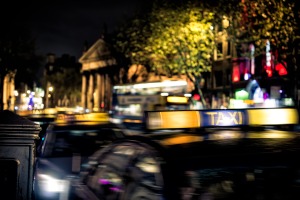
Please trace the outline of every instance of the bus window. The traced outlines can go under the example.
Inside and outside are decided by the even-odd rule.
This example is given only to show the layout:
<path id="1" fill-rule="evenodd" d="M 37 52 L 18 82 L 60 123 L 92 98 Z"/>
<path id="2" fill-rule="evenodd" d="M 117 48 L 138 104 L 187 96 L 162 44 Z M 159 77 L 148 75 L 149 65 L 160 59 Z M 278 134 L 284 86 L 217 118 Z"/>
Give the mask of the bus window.
<path id="1" fill-rule="evenodd" d="M 112 112 L 113 118 L 118 118 L 122 120 L 127 119 L 142 119 L 144 111 L 153 110 L 163 110 L 167 109 L 174 110 L 185 109 L 189 109 L 189 99 L 191 95 L 189 90 L 187 82 L 182 80 L 176 81 L 149 82 L 118 85 L 113 86 Z"/>

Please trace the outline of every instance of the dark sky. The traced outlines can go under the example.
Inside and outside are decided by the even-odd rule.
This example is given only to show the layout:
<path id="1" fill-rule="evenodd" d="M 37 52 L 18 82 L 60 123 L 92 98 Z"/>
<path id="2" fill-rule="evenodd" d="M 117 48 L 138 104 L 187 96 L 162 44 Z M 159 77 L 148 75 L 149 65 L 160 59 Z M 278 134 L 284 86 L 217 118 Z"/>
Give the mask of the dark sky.
<path id="1" fill-rule="evenodd" d="M 106 24 L 109 32 L 115 28 L 120 24 L 128 17 L 132 16 L 137 10 L 141 10 L 145 5 L 145 0 L 103 0 L 93 1 L 89 0 L 81 1 L 62 0 L 60 1 L 31 1 L 21 4 L 16 2 L 1 8 L 0 11 L 9 10 L 8 16 L 11 16 L 13 23 L 25 23 L 37 39 L 37 52 L 42 54 L 53 53 L 59 56 L 66 53 L 78 58 L 82 55 L 82 51 L 85 40 L 91 45 L 99 38 L 103 30 L 104 24 Z M 7 15 L 3 16 L 7 18 Z"/>

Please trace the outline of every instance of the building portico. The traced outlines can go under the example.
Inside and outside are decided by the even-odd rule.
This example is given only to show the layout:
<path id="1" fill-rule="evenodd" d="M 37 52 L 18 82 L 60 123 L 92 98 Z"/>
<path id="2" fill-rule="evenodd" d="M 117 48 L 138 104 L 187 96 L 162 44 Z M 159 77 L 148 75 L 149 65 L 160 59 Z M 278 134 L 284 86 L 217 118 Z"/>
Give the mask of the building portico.
<path id="1" fill-rule="evenodd" d="M 82 68 L 81 72 L 82 76 L 82 84 L 81 99 L 82 107 L 91 111 L 106 111 L 110 109 L 111 95 L 111 90 L 112 86 L 109 74 L 113 67 L 116 67 L 116 63 L 115 59 L 110 56 L 110 53 L 103 39 L 99 39 L 91 48 L 86 51 L 80 59 L 79 62 L 82 63 Z"/>

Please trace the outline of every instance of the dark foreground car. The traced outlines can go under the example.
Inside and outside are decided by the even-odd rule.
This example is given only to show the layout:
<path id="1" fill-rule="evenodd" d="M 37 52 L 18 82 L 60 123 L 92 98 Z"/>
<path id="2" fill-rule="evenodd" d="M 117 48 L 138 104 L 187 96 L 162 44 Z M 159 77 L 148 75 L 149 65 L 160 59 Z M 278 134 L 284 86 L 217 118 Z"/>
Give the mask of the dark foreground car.
<path id="1" fill-rule="evenodd" d="M 33 189 L 34 191 L 35 199 L 57 199 L 61 198 L 61 193 L 65 191 L 68 185 L 68 178 L 76 175 L 87 160 L 87 158 L 97 150 L 102 148 L 117 139 L 124 137 L 124 133 L 120 128 L 106 120 L 94 120 L 82 115 L 64 115 L 66 120 L 59 119 L 49 125 L 43 138 L 41 138 L 41 143 L 38 149 L 38 154 L 35 165 L 35 169 Z M 79 116 L 80 116 L 80 120 L 75 119 Z"/>
<path id="2" fill-rule="evenodd" d="M 55 115 L 45 114 L 30 114 L 32 115 L 23 116 L 26 118 L 34 122 L 35 123 L 40 125 L 42 129 L 39 134 L 39 140 L 36 141 L 36 146 L 40 146 L 39 145 L 44 137 L 46 132 L 46 130 L 49 124 L 55 121 Z"/>
<path id="3" fill-rule="evenodd" d="M 108 146 L 98 151 L 90 157 L 88 164 L 79 177 L 71 180 L 69 198 L 95 200 L 104 199 L 133 200 L 137 199 L 158 200 L 206 200 L 227 199 L 242 200 L 266 199 L 279 200 L 300 199 L 300 193 L 300 137 L 299 133 L 289 130 L 278 130 L 273 126 L 257 127 L 242 127 L 235 124 L 225 127 L 209 127 L 202 122 L 202 128 L 199 124 L 195 126 L 190 124 L 192 128 L 165 130 L 157 130 L 145 131 L 143 135 L 135 136 L 130 136 L 114 142 Z M 150 127 L 167 127 L 184 126 L 184 118 L 178 118 L 175 113 L 164 119 L 164 112 L 159 112 L 159 119 L 150 123 Z M 281 123 L 290 125 L 298 121 L 298 116 L 291 116 L 295 119 L 283 119 Z M 236 116 L 230 111 L 212 111 L 216 113 L 221 112 L 223 116 Z M 177 124 L 171 123 L 170 118 L 176 118 Z M 188 118 L 189 123 L 196 119 Z M 218 120 L 210 117 L 206 119 Z M 203 113 L 199 113 L 203 118 Z"/>

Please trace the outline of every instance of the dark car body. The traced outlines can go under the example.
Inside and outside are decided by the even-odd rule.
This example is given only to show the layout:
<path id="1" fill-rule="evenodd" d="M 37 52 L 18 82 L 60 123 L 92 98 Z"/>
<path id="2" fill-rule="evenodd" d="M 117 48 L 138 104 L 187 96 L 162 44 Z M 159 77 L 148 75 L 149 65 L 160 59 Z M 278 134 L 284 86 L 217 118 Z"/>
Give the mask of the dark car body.
<path id="1" fill-rule="evenodd" d="M 36 141 L 36 146 L 39 146 L 40 143 L 43 139 L 45 135 L 48 125 L 55 121 L 55 115 L 45 114 L 32 114 L 25 116 L 25 117 L 30 120 L 37 124 L 39 124 L 41 128 L 41 130 L 39 134 L 39 140 Z"/>
<path id="2" fill-rule="evenodd" d="M 72 121 L 74 120 L 64 123 L 56 121 L 52 123 L 50 123 L 43 138 L 37 150 L 37 158 L 35 164 L 35 171 L 33 188 L 36 199 L 59 199 L 62 191 L 64 191 L 68 184 L 68 178 L 76 175 L 82 166 L 87 160 L 87 158 L 97 150 L 102 148 L 117 139 L 124 137 L 122 129 L 108 121 L 90 122 L 92 121 Z"/>
<path id="3" fill-rule="evenodd" d="M 81 171 L 80 178 L 73 179 L 71 184 L 72 198 L 93 200 L 104 199 L 132 200 L 137 199 L 160 200 L 190 200 L 195 199 L 199 200 L 226 199 L 279 199 L 284 200 L 300 198 L 300 140 L 299 133 L 289 128 L 279 130 L 277 126 L 265 127 L 223 127 L 191 128 L 167 130 L 157 130 L 145 131 L 142 135 L 130 136 L 112 143 L 108 146 L 98 151 L 90 157 L 87 167 Z"/>

